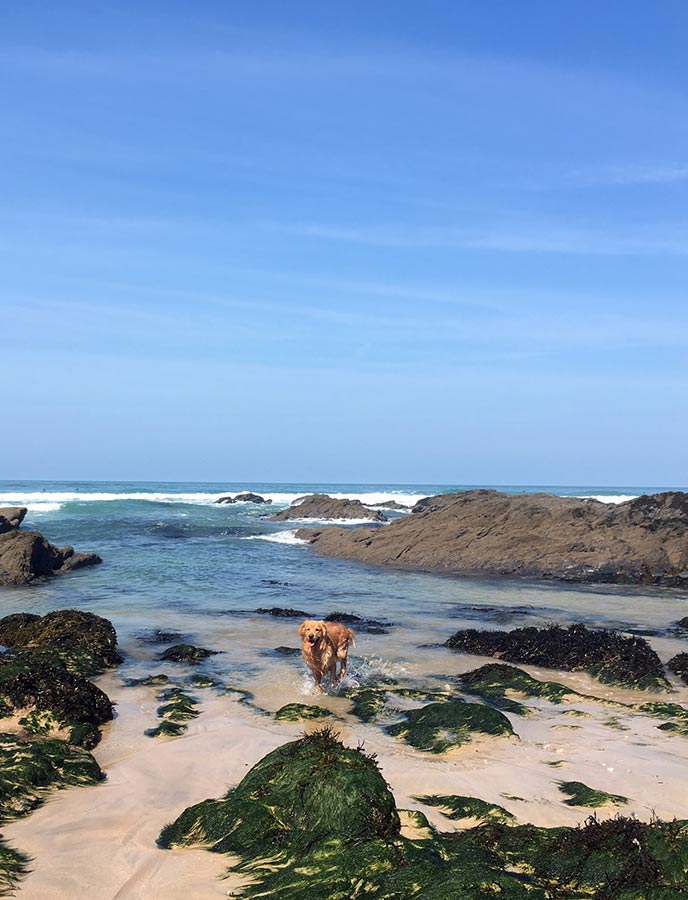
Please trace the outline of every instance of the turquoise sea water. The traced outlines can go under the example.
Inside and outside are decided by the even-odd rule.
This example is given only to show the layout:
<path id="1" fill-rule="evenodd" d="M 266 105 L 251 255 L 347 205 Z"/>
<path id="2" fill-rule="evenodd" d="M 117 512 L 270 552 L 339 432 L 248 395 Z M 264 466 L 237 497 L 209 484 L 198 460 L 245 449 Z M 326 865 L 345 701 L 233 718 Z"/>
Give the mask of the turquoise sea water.
<path id="1" fill-rule="evenodd" d="M 114 620 L 131 665 L 154 658 L 155 650 L 139 638 L 146 628 L 177 628 L 197 643 L 223 648 L 232 635 L 241 634 L 241 646 L 295 643 L 293 622 L 252 615 L 257 607 L 293 607 L 320 618 L 336 609 L 389 620 L 398 628 L 397 649 L 408 641 L 407 658 L 398 655 L 398 664 L 414 664 L 410 647 L 424 641 L 442 640 L 458 627 L 496 621 L 510 625 L 572 620 L 634 628 L 663 627 L 688 611 L 685 592 L 609 587 L 572 587 L 501 580 L 478 580 L 368 566 L 314 555 L 305 544 L 295 541 L 293 523 L 272 523 L 263 518 L 301 495 L 317 491 L 375 502 L 391 499 L 410 504 L 420 497 L 462 488 L 458 486 L 399 485 L 65 482 L 0 482 L 0 505 L 17 504 L 30 508 L 24 526 L 40 529 L 51 542 L 99 552 L 104 564 L 32 586 L 4 590 L 0 595 L 1 613 L 72 607 L 90 609 Z M 508 486 L 510 492 L 540 491 L 617 500 L 660 489 L 652 487 L 576 487 Z M 274 499 L 270 506 L 249 504 L 217 505 L 214 501 L 223 494 L 250 490 Z M 359 643 L 362 655 L 389 654 L 383 639 L 366 636 Z M 249 665 L 249 657 L 236 650 L 226 665 L 242 669 Z"/>

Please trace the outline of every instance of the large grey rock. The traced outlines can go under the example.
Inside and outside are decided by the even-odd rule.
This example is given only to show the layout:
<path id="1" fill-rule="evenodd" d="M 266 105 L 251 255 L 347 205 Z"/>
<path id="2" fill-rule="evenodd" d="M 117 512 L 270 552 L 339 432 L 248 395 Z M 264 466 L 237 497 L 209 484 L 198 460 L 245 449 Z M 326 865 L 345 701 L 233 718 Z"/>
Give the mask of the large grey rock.
<path id="1" fill-rule="evenodd" d="M 0 585 L 24 585 L 51 576 L 61 574 L 83 567 L 98 564 L 103 560 L 96 553 L 76 553 L 72 547 L 59 548 L 51 544 L 38 531 L 23 531 L 15 528 L 0 535 Z"/>
<path id="2" fill-rule="evenodd" d="M 594 500 L 558 497 L 544 494 L 511 495 L 493 490 L 473 490 L 429 499 L 415 514 L 399 519 L 382 528 L 344 528 L 300 529 L 296 536 L 308 540 L 318 553 L 368 562 L 434 570 L 558 579 L 577 582 L 635 583 L 688 586 L 688 493 L 672 492 L 644 496 L 617 505 Z"/>
<path id="3" fill-rule="evenodd" d="M 0 534 L 6 533 L 19 527 L 27 512 L 27 508 L 23 507 L 5 507 L 0 509 Z"/>
<path id="4" fill-rule="evenodd" d="M 387 517 L 381 512 L 369 509 L 358 500 L 344 499 L 336 499 L 324 494 L 313 494 L 300 499 L 286 509 L 281 511 L 270 517 L 270 521 L 285 521 L 308 518 L 323 519 L 349 519 L 353 520 L 370 519 L 380 522 L 387 522 Z"/>

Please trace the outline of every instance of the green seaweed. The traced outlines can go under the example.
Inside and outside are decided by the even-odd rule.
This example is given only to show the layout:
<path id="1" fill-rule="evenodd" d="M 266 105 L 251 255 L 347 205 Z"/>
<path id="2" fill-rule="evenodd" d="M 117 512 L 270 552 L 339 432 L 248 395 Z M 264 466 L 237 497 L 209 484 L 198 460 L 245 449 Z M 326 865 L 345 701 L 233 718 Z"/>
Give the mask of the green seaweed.
<path id="1" fill-rule="evenodd" d="M 217 679 L 202 673 L 196 673 L 188 679 L 189 683 L 195 687 L 202 688 L 211 687 L 216 688 L 220 688 L 224 687 L 223 682 Z"/>
<path id="2" fill-rule="evenodd" d="M 12 848 L 0 835 L 0 896 L 9 896 L 13 895 L 18 886 L 20 881 L 29 871 L 30 857 L 23 853 Z"/>
<path id="3" fill-rule="evenodd" d="M 501 823 L 469 798 L 439 798 L 438 805 L 455 800 L 458 814 L 462 815 L 461 800 L 486 818 L 480 826 L 449 833 L 435 831 L 420 811 L 402 811 L 403 821 L 373 756 L 343 746 L 331 730 L 326 728 L 279 747 L 256 764 L 243 779 L 220 800 L 206 800 L 186 810 L 160 834 L 159 845 L 164 848 L 201 845 L 214 852 L 229 854 L 232 868 L 249 879 L 235 896 L 250 898 L 278 897 L 283 900 L 482 900 L 489 895 L 505 900 L 670 900 L 688 897 L 686 874 L 688 855 L 688 821 L 643 823 L 619 816 L 601 823 L 594 816 L 577 828 L 542 828 Z"/>
<path id="4" fill-rule="evenodd" d="M 350 712 L 365 723 L 376 721 L 392 702 L 395 696 L 404 698 L 421 700 L 426 702 L 430 700 L 447 700 L 449 695 L 445 692 L 412 688 L 398 687 L 395 679 L 390 679 L 391 684 L 376 688 L 363 688 L 350 691 L 346 694 L 352 701 Z"/>
<path id="5" fill-rule="evenodd" d="M 579 806 L 591 808 L 597 808 L 608 803 L 616 805 L 623 805 L 628 803 L 628 798 L 620 795 L 614 795 L 598 789 L 594 789 L 581 782 L 575 781 L 559 782 L 559 790 L 570 798 L 564 801 L 568 806 Z"/>
<path id="6" fill-rule="evenodd" d="M 558 704 L 570 697 L 582 698 L 584 696 L 560 683 L 535 679 L 524 671 L 514 666 L 498 663 L 492 663 L 458 676 L 456 680 L 464 692 L 479 696 L 501 709 L 520 715 L 528 715 L 531 710 L 525 705 L 510 698 L 507 694 L 515 694 L 522 697 L 536 697 L 546 699 L 553 703 Z"/>
<path id="7" fill-rule="evenodd" d="M 179 736 L 186 731 L 188 722 L 198 717 L 200 713 L 197 707 L 196 697 L 186 694 L 181 688 L 171 688 L 162 692 L 157 698 L 164 702 L 157 710 L 157 714 L 161 721 L 157 727 L 148 729 L 144 732 L 146 736 L 152 737 L 167 736 Z"/>
<path id="8" fill-rule="evenodd" d="M 405 721 L 386 727 L 388 733 L 401 739 L 420 750 L 436 753 L 442 753 L 454 747 L 459 747 L 471 740 L 475 734 L 494 735 L 514 735 L 513 729 L 508 719 L 499 711 L 485 705 L 468 703 L 460 700 L 449 700 L 445 702 L 433 703 L 405 713 Z"/>
<path id="9" fill-rule="evenodd" d="M 515 819 L 513 815 L 501 806 L 487 802 L 478 798 L 468 796 L 452 795 L 424 795 L 413 798 L 427 805 L 439 808 L 448 819 L 454 820 L 477 819 L 484 822 L 498 822 L 507 823 Z"/>
<path id="10" fill-rule="evenodd" d="M 587 671 L 605 683 L 651 690 L 666 690 L 670 687 L 658 656 L 645 639 L 636 636 L 630 637 L 611 631 L 587 629 L 583 624 L 576 624 L 566 628 L 556 625 L 545 628 L 528 627 L 504 631 L 466 629 L 458 631 L 445 642 L 445 646 L 457 651 L 485 656 L 498 656 L 505 661 L 570 671 Z"/>
<path id="11" fill-rule="evenodd" d="M 660 718 L 667 719 L 663 724 L 657 726 L 659 730 L 672 732 L 684 736 L 688 736 L 688 709 L 678 704 L 673 703 L 653 702 L 648 702 L 638 707 L 639 711 L 652 716 Z"/>
<path id="12" fill-rule="evenodd" d="M 164 673 L 156 673 L 144 677 L 133 679 L 128 679 L 125 683 L 126 687 L 147 686 L 160 686 L 169 683 L 170 677 Z"/>
<path id="13" fill-rule="evenodd" d="M 57 739 L 25 741 L 13 734 L 0 733 L 0 822 L 25 815 L 40 805 L 51 788 L 73 785 L 96 784 L 106 777 L 91 754 Z"/>
<path id="14" fill-rule="evenodd" d="M 331 716 L 333 715 L 330 711 L 319 706 L 301 704 L 299 703 L 291 703 L 282 707 L 274 714 L 274 718 L 279 721 L 299 722 L 305 720 L 312 720 Z"/>

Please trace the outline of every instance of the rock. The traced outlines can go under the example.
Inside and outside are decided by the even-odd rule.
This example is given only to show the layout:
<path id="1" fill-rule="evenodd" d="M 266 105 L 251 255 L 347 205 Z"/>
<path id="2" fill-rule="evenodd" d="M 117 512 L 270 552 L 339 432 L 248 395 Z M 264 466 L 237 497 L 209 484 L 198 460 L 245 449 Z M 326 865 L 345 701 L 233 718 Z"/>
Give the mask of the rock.
<path id="1" fill-rule="evenodd" d="M 28 584 L 37 580 L 64 573 L 86 566 L 94 565 L 103 561 L 96 553 L 76 553 L 72 547 L 59 548 L 51 544 L 37 531 L 22 531 L 15 528 L 0 534 L 0 585 L 12 584 L 17 585 Z"/>
<path id="2" fill-rule="evenodd" d="M 218 504 L 230 504 L 240 502 L 247 502 L 257 504 L 272 504 L 272 499 L 266 499 L 260 495 L 251 492 L 239 493 L 233 497 L 230 495 L 224 496 L 215 501 Z"/>
<path id="3" fill-rule="evenodd" d="M 596 702 L 597 698 L 586 696 L 557 682 L 536 680 L 519 668 L 509 665 L 493 663 L 457 676 L 456 681 L 463 692 L 477 696 L 507 712 L 519 715 L 529 715 L 531 711 L 529 707 L 513 699 L 514 694 L 518 696 L 543 698 L 557 704 L 567 699 L 576 699 Z"/>
<path id="4" fill-rule="evenodd" d="M 146 643 L 157 644 L 161 644 L 177 642 L 182 642 L 184 639 L 184 635 L 176 631 L 159 629 L 150 629 L 140 632 L 137 636 L 138 640 Z"/>
<path id="5" fill-rule="evenodd" d="M 297 647 L 290 647 L 281 645 L 272 649 L 267 650 L 264 652 L 271 655 L 274 654 L 281 657 L 297 657 L 301 658 L 301 649 Z"/>
<path id="6" fill-rule="evenodd" d="M 18 528 L 25 517 L 28 510 L 24 507 L 6 507 L 0 509 L 0 535 Z"/>
<path id="7" fill-rule="evenodd" d="M 675 626 L 681 629 L 688 630 L 688 616 L 686 616 L 678 621 Z"/>
<path id="8" fill-rule="evenodd" d="M 441 702 L 431 703 L 419 709 L 409 710 L 405 715 L 405 721 L 386 727 L 388 733 L 401 739 L 420 750 L 435 753 L 443 753 L 455 747 L 459 747 L 471 740 L 473 734 L 497 736 L 502 735 L 514 735 L 513 728 L 504 714 L 497 710 L 482 704 L 469 703 L 454 699 Z"/>
<path id="9" fill-rule="evenodd" d="M 381 508 L 401 511 L 411 509 L 411 507 L 407 505 L 402 504 L 394 500 L 390 500 L 382 503 L 374 504 L 366 504 L 366 506 L 377 508 Z"/>
<path id="10" fill-rule="evenodd" d="M 339 611 L 335 611 L 324 618 L 324 621 L 342 623 L 348 625 L 353 625 L 358 632 L 373 634 L 387 634 L 389 631 L 390 623 L 368 618 L 363 618 L 358 615 Z"/>
<path id="11" fill-rule="evenodd" d="M 25 613 L 13 614 L 0 619 L 0 645 L 15 649 L 49 649 L 61 659 L 70 670 L 85 675 L 94 675 L 120 663 L 122 659 L 117 650 L 117 635 L 111 621 L 92 613 L 78 610 L 58 610 L 43 616 Z"/>
<path id="12" fill-rule="evenodd" d="M 276 617 L 293 618 L 309 619 L 309 613 L 303 611 L 290 608 L 284 608 L 274 607 L 272 608 L 259 608 L 254 611 L 258 614 L 269 615 Z"/>
<path id="13" fill-rule="evenodd" d="M 372 510 L 362 504 L 360 500 L 342 499 L 336 499 L 324 494 L 314 494 L 307 496 L 283 510 L 269 517 L 270 521 L 286 521 L 297 519 L 313 518 L 318 519 L 349 519 L 353 520 L 372 519 L 378 522 L 385 522 L 388 518 L 381 512 Z"/>
<path id="14" fill-rule="evenodd" d="M 667 663 L 667 668 L 674 674 L 681 678 L 684 683 L 688 684 L 688 653 L 683 652 L 676 655 Z"/>
<path id="15" fill-rule="evenodd" d="M 419 502 L 414 515 L 397 519 L 384 528 L 341 528 L 299 529 L 296 536 L 309 541 L 315 552 L 376 564 L 386 564 L 430 570 L 557 579 L 574 582 L 632 583 L 688 586 L 688 493 L 671 492 L 641 497 L 619 504 L 541 494 L 512 495 L 491 490 L 472 490 L 457 494 L 442 495 Z"/>
<path id="16" fill-rule="evenodd" d="M 187 730 L 188 722 L 198 717 L 200 713 L 196 699 L 179 688 L 172 688 L 163 692 L 158 698 L 164 702 L 157 710 L 157 715 L 160 721 L 156 727 L 145 730 L 145 735 L 150 737 L 171 736 L 179 736 Z"/>
<path id="17" fill-rule="evenodd" d="M 473 819 L 486 823 L 495 822 L 507 824 L 515 818 L 512 814 L 502 807 L 474 797 L 458 795 L 424 795 L 413 798 L 429 806 L 438 808 L 450 820 L 458 821 Z"/>
<path id="18" fill-rule="evenodd" d="M 291 703 L 282 707 L 274 714 L 274 718 L 279 721 L 283 721 L 296 722 L 328 717 L 333 715 L 330 711 L 319 706 L 296 703 Z"/>
<path id="19" fill-rule="evenodd" d="M 559 787 L 560 791 L 566 795 L 569 799 L 565 800 L 566 805 L 593 808 L 597 808 L 607 804 L 620 805 L 624 805 L 628 803 L 628 798 L 621 795 L 610 794 L 602 790 L 591 788 L 583 782 L 573 781 L 560 782 Z"/>
<path id="20" fill-rule="evenodd" d="M 463 653 L 497 657 L 502 660 L 567 671 L 587 671 L 605 683 L 651 690 L 665 690 L 669 688 L 659 657 L 644 639 L 637 637 L 628 637 L 609 631 L 592 631 L 579 623 L 566 628 L 552 626 L 545 628 L 528 627 L 505 631 L 483 631 L 472 629 L 459 630 L 445 642 L 445 646 Z"/>
<path id="21" fill-rule="evenodd" d="M 175 644 L 164 651 L 158 659 L 165 661 L 182 662 L 197 665 L 203 660 L 219 652 L 187 644 Z"/>

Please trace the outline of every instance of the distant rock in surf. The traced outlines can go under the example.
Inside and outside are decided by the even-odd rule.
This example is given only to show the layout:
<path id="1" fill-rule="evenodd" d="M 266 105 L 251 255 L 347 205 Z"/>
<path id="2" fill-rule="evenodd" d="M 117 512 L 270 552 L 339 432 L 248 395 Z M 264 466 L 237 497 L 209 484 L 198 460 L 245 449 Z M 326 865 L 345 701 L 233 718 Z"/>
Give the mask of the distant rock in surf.
<path id="1" fill-rule="evenodd" d="M 400 518 L 383 528 L 340 528 L 298 529 L 296 536 L 309 542 L 317 553 L 377 564 L 385 564 L 430 570 L 553 579 L 568 581 L 688 586 L 688 493 L 672 492 L 643 496 L 619 504 L 543 494 L 511 495 L 493 490 L 473 490 L 425 499 L 415 506 L 413 515 Z"/>
<path id="2" fill-rule="evenodd" d="M 369 509 L 359 500 L 333 498 L 325 494 L 312 494 L 300 499 L 287 508 L 269 517 L 271 521 L 285 521 L 308 518 L 321 519 L 328 519 L 373 520 L 379 522 L 387 522 L 387 517 L 381 512 Z"/>
<path id="3" fill-rule="evenodd" d="M 78 553 L 70 546 L 59 548 L 49 543 L 39 531 L 22 531 L 19 527 L 27 512 L 26 508 L 20 507 L 0 508 L 0 585 L 24 585 L 38 580 L 102 562 L 101 557 L 94 553 Z"/>
<path id="4" fill-rule="evenodd" d="M 258 504 L 271 504 L 273 500 L 267 499 L 257 494 L 249 492 L 245 492 L 234 496 L 228 495 L 220 497 L 215 503 L 220 504 L 231 504 L 239 502 L 246 502 Z"/>
<path id="5" fill-rule="evenodd" d="M 406 511 L 412 508 L 407 505 L 402 504 L 394 500 L 390 500 L 381 503 L 373 504 L 366 504 L 366 506 L 374 508 L 381 508 L 402 511 Z"/>

